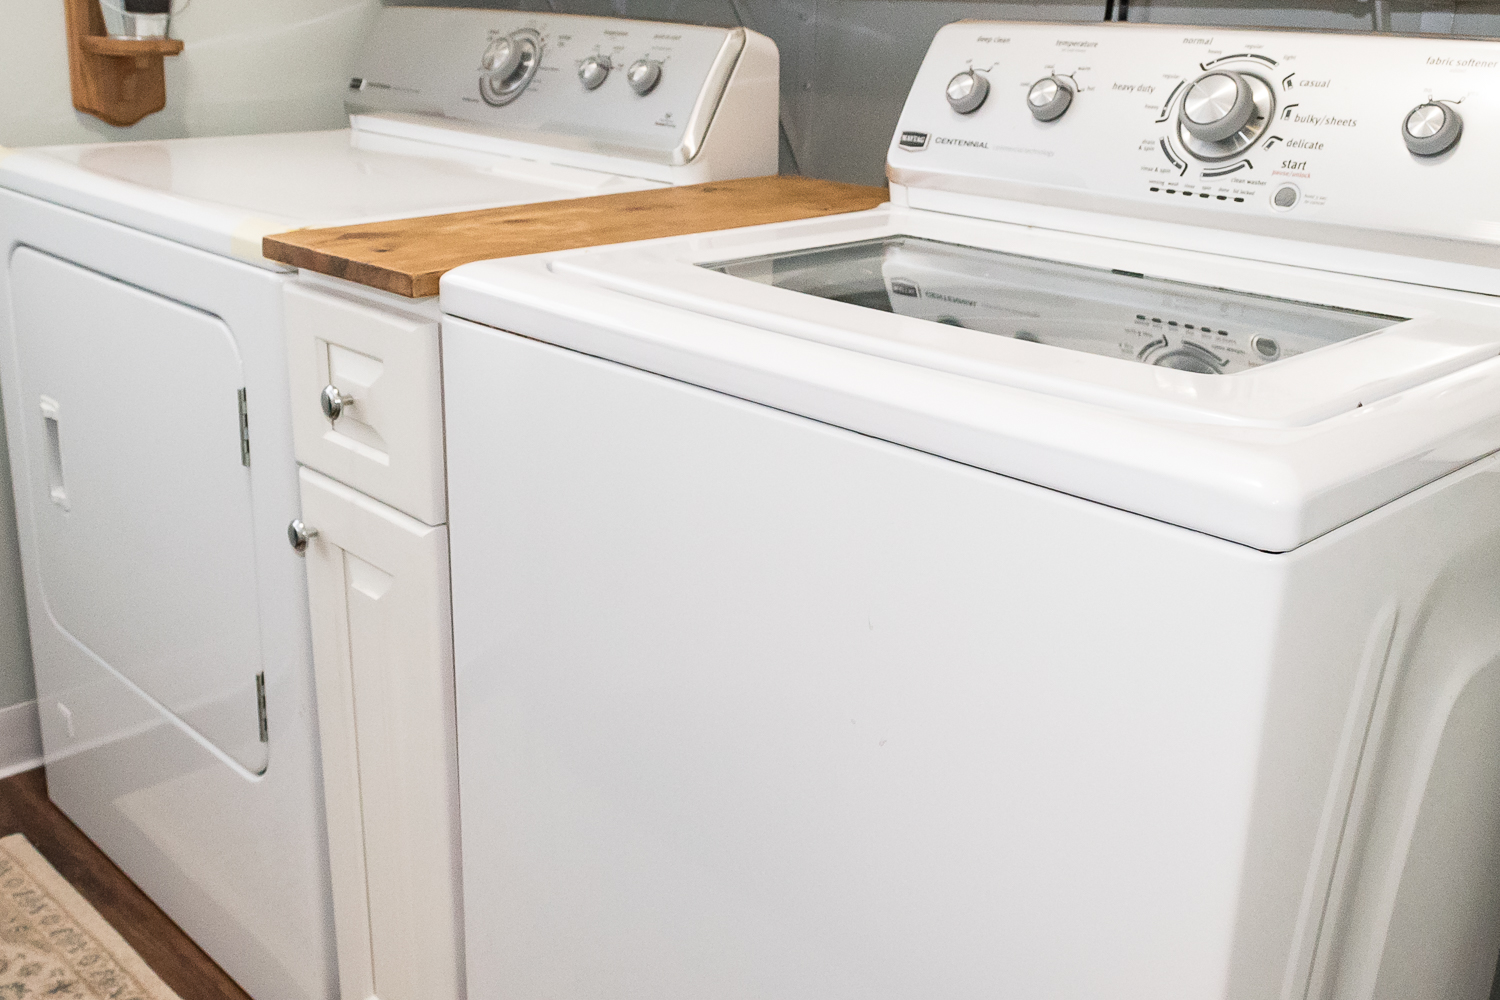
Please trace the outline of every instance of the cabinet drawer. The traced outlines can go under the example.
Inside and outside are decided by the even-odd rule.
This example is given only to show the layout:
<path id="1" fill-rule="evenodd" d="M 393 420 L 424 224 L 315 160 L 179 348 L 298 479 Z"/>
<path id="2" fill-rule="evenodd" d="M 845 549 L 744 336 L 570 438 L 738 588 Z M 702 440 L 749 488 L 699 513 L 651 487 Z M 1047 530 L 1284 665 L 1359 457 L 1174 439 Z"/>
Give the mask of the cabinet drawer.
<path id="1" fill-rule="evenodd" d="M 443 447 L 439 327 L 435 320 L 348 300 L 335 295 L 294 285 L 287 288 L 285 303 L 295 448 L 297 460 L 431 525 L 446 522 Z M 346 402 L 332 420 L 325 411 L 323 395 L 330 386 Z"/>
<path id="2" fill-rule="evenodd" d="M 300 471 L 303 520 L 316 532 L 305 550 L 342 1000 L 462 1000 L 463 976 L 456 749 L 446 526 L 429 526 L 305 468 Z"/>

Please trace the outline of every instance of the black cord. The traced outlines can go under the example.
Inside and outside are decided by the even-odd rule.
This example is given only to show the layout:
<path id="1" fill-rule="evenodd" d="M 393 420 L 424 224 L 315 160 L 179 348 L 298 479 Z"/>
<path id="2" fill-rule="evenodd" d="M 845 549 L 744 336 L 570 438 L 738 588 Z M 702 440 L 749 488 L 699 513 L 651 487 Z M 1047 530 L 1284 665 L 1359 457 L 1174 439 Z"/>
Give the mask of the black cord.
<path id="1" fill-rule="evenodd" d="M 1105 0 L 1103 19 L 1106 23 L 1114 20 L 1114 14 L 1115 0 Z"/>

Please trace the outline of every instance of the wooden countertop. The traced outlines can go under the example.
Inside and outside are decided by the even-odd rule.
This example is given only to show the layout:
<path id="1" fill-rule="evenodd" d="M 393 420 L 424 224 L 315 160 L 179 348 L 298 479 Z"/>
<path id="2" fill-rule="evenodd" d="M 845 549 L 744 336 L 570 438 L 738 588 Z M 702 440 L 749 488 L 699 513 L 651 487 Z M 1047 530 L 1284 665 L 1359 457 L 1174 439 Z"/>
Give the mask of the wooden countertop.
<path id="1" fill-rule="evenodd" d="M 264 238 L 262 253 L 268 259 L 414 298 L 437 295 L 441 276 L 454 267 L 474 261 L 689 234 L 853 212 L 872 208 L 888 200 L 887 189 L 794 177 L 772 176 L 581 198 L 353 226 L 298 230 Z"/>

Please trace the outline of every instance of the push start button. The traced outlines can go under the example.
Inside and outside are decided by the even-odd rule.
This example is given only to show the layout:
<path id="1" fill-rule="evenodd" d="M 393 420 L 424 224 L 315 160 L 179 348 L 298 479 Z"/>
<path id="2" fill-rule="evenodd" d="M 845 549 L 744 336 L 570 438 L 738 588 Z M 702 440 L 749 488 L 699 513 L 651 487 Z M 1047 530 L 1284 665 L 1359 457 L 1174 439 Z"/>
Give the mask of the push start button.
<path id="1" fill-rule="evenodd" d="M 1300 201 L 1300 191 L 1294 184 L 1285 184 L 1277 189 L 1272 196 L 1272 203 L 1275 208 L 1285 211 L 1294 207 Z"/>

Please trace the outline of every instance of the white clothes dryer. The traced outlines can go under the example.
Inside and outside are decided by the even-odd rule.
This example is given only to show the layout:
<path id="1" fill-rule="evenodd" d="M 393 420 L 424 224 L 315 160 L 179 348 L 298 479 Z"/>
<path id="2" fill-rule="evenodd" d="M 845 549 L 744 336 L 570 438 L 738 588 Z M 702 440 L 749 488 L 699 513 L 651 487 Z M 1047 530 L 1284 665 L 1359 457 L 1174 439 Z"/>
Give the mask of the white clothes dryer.
<path id="1" fill-rule="evenodd" d="M 473 995 L 521 1000 L 555 996 L 851 998 L 962 997 L 1481 1000 L 1491 995 L 1500 934 L 1500 212 L 1489 175 L 1500 156 L 1500 44 L 1483 41 L 1150 26 L 963 23 L 939 32 L 916 79 L 889 151 L 890 206 L 837 218 L 465 266 L 443 279 L 445 393 L 469 978 Z"/>
<path id="2" fill-rule="evenodd" d="M 303 561 L 286 547 L 286 524 L 299 514 L 282 315 L 291 271 L 260 256 L 263 235 L 302 226 L 356 223 L 776 172 L 776 53 L 769 41 L 748 31 L 511 12 L 391 8 L 380 12 L 348 90 L 352 129 L 326 132 L 0 151 L 0 358 L 49 789 L 52 800 L 257 1000 L 327 1000 L 338 993 Z"/>

